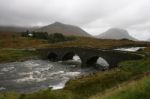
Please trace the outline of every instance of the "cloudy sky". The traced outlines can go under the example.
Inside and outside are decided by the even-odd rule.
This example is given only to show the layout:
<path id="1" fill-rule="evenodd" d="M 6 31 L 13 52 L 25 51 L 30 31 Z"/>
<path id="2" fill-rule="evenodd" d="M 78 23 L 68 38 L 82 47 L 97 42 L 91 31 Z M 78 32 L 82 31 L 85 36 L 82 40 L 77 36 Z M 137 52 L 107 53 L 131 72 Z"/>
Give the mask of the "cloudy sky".
<path id="1" fill-rule="evenodd" d="M 53 22 L 57 21 L 68 24 L 76 25 L 81 27 L 89 33 L 93 35 L 96 35 L 101 33 L 112 27 L 116 27 L 120 28 L 127 29 L 131 35 L 139 39 L 146 39 L 150 38 L 150 0 L 0 0 L 0 25 L 4 25 L 27 26 L 41 26 L 53 23 Z"/>

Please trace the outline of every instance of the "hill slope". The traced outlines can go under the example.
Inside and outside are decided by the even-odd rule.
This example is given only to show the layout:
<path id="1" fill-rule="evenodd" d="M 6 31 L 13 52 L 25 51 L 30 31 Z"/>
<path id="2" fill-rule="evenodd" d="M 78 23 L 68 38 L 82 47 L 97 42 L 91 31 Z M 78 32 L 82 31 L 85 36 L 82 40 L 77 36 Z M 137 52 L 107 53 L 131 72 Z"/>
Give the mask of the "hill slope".
<path id="1" fill-rule="evenodd" d="M 130 35 L 129 35 L 128 31 L 127 31 L 123 29 L 116 28 L 112 28 L 103 33 L 97 36 L 98 38 L 109 39 L 125 39 L 134 40 L 138 40 L 134 38 Z"/>
<path id="2" fill-rule="evenodd" d="M 55 22 L 55 23 L 42 27 L 36 30 L 36 31 L 43 32 L 48 32 L 49 34 L 56 33 L 61 33 L 65 35 L 71 35 L 86 36 L 91 36 L 89 34 L 82 29 L 76 26 L 65 24 L 59 22 Z"/>

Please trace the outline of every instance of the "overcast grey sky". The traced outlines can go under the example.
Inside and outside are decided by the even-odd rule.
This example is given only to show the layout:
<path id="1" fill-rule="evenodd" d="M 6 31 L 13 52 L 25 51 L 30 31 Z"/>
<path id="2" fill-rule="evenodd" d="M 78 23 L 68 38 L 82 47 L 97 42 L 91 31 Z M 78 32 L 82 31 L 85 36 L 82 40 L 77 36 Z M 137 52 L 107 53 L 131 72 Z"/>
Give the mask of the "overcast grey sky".
<path id="1" fill-rule="evenodd" d="M 76 25 L 81 27 L 89 33 L 93 35 L 96 35 L 101 33 L 112 27 L 116 27 L 120 28 L 127 29 L 131 35 L 139 39 L 145 39 L 150 38 L 150 0 L 0 0 L 0 25 L 4 25 L 31 26 L 41 26 L 53 23 L 53 22 L 57 21 L 68 24 Z"/>

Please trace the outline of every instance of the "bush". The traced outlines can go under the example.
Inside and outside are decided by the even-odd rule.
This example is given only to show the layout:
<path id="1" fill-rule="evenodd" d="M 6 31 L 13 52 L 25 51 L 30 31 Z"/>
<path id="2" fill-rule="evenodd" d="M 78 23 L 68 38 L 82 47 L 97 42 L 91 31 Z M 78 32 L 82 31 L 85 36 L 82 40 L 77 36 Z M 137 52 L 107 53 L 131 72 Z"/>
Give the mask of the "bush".
<path id="1" fill-rule="evenodd" d="M 76 38 L 76 36 L 66 36 L 60 33 L 58 33 L 50 34 L 50 35 L 46 32 L 33 32 L 35 31 L 31 32 L 28 31 L 24 32 L 21 34 L 23 37 L 29 37 L 33 38 L 38 39 L 48 40 L 50 44 L 51 43 L 54 43 L 68 41 L 75 40 Z"/>
<path id="2" fill-rule="evenodd" d="M 55 34 L 50 34 L 48 37 L 48 41 L 51 43 L 59 42 L 66 41 L 67 40 L 65 36 L 63 34 L 59 33 L 53 33 Z"/>
<path id="3" fill-rule="evenodd" d="M 32 32 L 32 38 L 40 39 L 44 39 L 47 40 L 48 38 L 48 33 L 46 32 Z"/>

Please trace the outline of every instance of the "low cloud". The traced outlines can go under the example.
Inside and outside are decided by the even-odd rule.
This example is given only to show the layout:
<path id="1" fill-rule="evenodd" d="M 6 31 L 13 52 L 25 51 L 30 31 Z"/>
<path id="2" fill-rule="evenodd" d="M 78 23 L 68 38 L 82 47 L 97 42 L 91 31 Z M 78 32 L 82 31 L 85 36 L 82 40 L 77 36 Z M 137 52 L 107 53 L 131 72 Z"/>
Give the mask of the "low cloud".
<path id="1" fill-rule="evenodd" d="M 130 33 L 130 34 L 139 39 L 145 39 L 150 38 L 150 15 L 149 11 L 150 7 L 150 0 L 0 0 L 0 25 L 5 25 L 26 26 L 40 26 L 50 24 L 56 21 L 58 21 L 69 24 L 77 25 L 81 27 L 93 35 L 95 35 L 99 34 L 112 27 L 117 27 L 127 29 Z"/>

